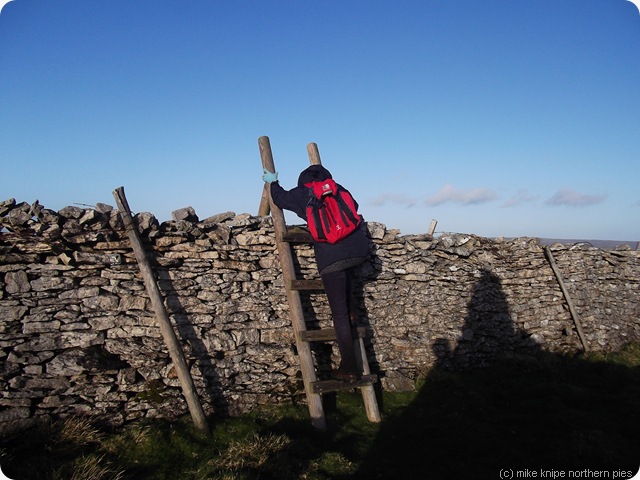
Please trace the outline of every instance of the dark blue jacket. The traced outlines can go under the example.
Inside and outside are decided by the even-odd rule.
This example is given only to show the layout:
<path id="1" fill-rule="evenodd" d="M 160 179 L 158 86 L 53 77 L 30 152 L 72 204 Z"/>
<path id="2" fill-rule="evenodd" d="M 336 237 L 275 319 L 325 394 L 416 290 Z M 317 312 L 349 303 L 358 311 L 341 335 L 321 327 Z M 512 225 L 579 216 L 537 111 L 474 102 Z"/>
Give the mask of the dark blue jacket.
<path id="1" fill-rule="evenodd" d="M 314 249 L 319 272 L 326 271 L 341 265 L 350 266 L 365 260 L 369 255 L 369 240 L 366 234 L 365 222 L 363 220 L 357 230 L 336 244 L 314 241 Z M 310 190 L 304 185 L 313 181 L 320 181 L 332 178 L 330 172 L 321 165 L 312 165 L 300 173 L 298 181 L 298 186 L 288 191 L 281 187 L 278 182 L 271 182 L 271 195 L 274 202 L 279 208 L 292 211 L 306 222 L 306 209 L 310 196 Z M 356 201 L 356 208 L 359 206 Z"/>

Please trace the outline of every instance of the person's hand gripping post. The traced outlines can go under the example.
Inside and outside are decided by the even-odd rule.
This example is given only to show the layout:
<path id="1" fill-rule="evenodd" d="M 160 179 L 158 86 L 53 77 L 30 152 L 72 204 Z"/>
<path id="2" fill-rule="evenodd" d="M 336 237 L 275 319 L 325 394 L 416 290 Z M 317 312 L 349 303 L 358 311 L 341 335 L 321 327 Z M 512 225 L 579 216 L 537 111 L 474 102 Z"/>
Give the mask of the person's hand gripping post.
<path id="1" fill-rule="evenodd" d="M 270 184 L 278 181 L 278 173 L 276 172 L 271 172 L 263 167 L 263 173 L 262 177 L 263 181 Z"/>

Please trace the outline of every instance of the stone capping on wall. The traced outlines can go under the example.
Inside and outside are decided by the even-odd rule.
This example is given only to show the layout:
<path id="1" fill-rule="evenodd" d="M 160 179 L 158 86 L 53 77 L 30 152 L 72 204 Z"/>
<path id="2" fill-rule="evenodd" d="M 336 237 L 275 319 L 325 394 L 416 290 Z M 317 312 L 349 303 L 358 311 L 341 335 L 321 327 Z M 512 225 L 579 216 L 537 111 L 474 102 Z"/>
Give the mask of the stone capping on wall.
<path id="1" fill-rule="evenodd" d="M 101 203 L 94 208 L 66 207 L 57 212 L 13 199 L 0 203 L 0 349 L 3 389 L 0 398 L 0 432 L 15 430 L 46 418 L 85 414 L 115 426 L 138 418 L 173 417 L 186 413 L 186 405 L 157 325 L 133 254 L 116 210 Z M 402 235 L 376 222 L 367 222 L 371 243 L 371 260 L 354 272 L 358 319 L 370 334 L 366 342 L 370 362 L 386 390 L 408 390 L 434 366 L 462 368 L 488 366 L 498 354 L 534 355 L 541 351 L 572 355 L 582 350 L 567 304 L 537 238 L 490 239 L 468 234 Z M 191 207 L 174 211 L 173 220 L 160 223 L 150 212 L 134 216 L 155 270 L 172 321 L 181 340 L 205 411 L 234 414 L 248 411 L 257 405 L 303 399 L 286 303 L 270 218 L 227 212 L 200 220 Z M 628 247 L 605 251 L 586 244 L 554 245 L 550 247 L 578 312 L 591 350 L 609 351 L 640 340 L 640 253 Z M 313 292 L 303 295 L 310 329 L 331 321 L 322 293 Z M 317 277 L 311 246 L 295 246 L 299 275 L 306 278 Z M 321 375 L 329 371 L 337 353 L 329 346 L 316 349 Z"/>

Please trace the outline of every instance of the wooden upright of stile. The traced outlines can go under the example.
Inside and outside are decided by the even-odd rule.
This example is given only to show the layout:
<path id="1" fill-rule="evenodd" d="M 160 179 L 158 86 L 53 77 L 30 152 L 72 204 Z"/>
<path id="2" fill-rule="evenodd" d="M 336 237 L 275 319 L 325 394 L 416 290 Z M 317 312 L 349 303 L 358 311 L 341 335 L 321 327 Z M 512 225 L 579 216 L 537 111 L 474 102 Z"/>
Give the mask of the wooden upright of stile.
<path id="1" fill-rule="evenodd" d="M 372 422 L 380 422 L 380 415 L 373 385 L 377 380 L 376 375 L 371 375 L 362 337 L 364 330 L 359 328 L 357 337 L 354 341 L 359 362 L 362 372 L 362 378 L 356 382 L 329 380 L 319 381 L 317 375 L 311 348 L 311 342 L 323 342 L 335 340 L 335 329 L 307 330 L 300 294 L 300 290 L 323 290 L 322 280 L 300 280 L 296 278 L 291 243 L 312 243 L 311 236 L 307 233 L 293 232 L 286 224 L 282 210 L 273 203 L 266 183 L 259 210 L 259 215 L 268 215 L 270 210 L 273 221 L 277 245 L 290 312 L 305 391 L 312 423 L 316 428 L 322 430 L 327 429 L 321 394 L 341 390 L 357 388 L 361 390 L 368 418 Z M 276 171 L 274 164 L 269 138 L 265 136 L 258 139 L 263 168 L 272 172 Z M 311 164 L 321 164 L 316 143 L 310 143 L 307 148 Z"/>

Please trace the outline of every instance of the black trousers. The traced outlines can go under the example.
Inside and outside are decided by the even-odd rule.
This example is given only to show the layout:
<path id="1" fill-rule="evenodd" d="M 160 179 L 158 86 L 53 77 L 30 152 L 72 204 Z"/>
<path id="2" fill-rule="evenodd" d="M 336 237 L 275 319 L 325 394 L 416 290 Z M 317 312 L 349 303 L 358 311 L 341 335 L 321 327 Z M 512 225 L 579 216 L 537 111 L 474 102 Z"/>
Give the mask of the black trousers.
<path id="1" fill-rule="evenodd" d="M 357 363 L 352 334 L 351 330 L 350 315 L 351 294 L 350 269 L 328 273 L 321 276 L 331 311 L 337 342 L 341 358 L 340 369 L 349 373 L 358 373 Z"/>

